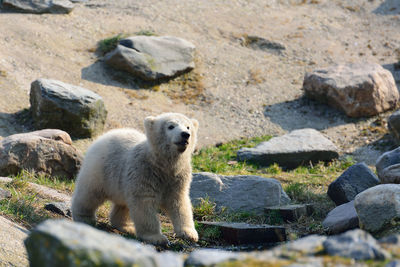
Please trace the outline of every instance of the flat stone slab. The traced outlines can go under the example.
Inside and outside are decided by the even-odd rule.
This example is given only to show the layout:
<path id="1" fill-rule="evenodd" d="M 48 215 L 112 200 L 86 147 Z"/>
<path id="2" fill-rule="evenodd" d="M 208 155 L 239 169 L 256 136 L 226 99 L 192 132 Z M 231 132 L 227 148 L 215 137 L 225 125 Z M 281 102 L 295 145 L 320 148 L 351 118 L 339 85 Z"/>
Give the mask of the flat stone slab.
<path id="1" fill-rule="evenodd" d="M 309 164 L 310 162 L 317 163 L 320 161 L 330 161 L 339 157 L 337 148 L 333 143 L 317 130 L 311 129 L 302 129 L 293 131 L 288 134 L 279 137 L 275 137 L 266 142 L 263 142 L 253 148 L 242 148 L 237 152 L 238 160 L 254 162 L 263 166 L 267 166 L 276 163 L 285 168 L 295 168 L 301 165 Z"/>
<path id="2" fill-rule="evenodd" d="M 31 188 L 40 195 L 41 195 L 45 197 L 54 199 L 58 201 L 65 202 L 70 202 L 71 200 L 71 196 L 67 195 L 68 194 L 61 193 L 54 189 L 41 185 L 39 185 L 34 183 L 28 182 L 29 187 Z M 0 177 L 0 182 L 7 183 L 12 181 L 14 179 L 7 177 Z"/>
<path id="3" fill-rule="evenodd" d="M 279 206 L 271 207 L 267 207 L 265 210 L 266 214 L 275 213 L 279 214 L 284 221 L 289 222 L 293 222 L 297 221 L 300 217 L 305 216 L 309 216 L 313 213 L 314 209 L 312 204 L 295 204 L 291 205 Z"/>
<path id="4" fill-rule="evenodd" d="M 194 60 L 194 55 L 195 47 L 192 43 L 180 38 L 168 36 L 159 37 L 155 36 L 135 36 L 120 40 L 119 44 L 116 49 L 110 52 L 104 57 L 104 61 L 109 65 L 117 69 L 126 71 L 145 80 L 158 80 L 164 78 L 170 78 L 191 70 L 195 67 Z"/>
<path id="5" fill-rule="evenodd" d="M 357 213 L 354 206 L 354 200 L 347 203 L 341 205 L 337 207 L 330 211 L 322 223 L 322 225 L 327 233 L 332 234 L 336 234 L 344 232 L 359 227 L 359 221 Z"/>
<path id="6" fill-rule="evenodd" d="M 321 69 L 318 69 L 306 74 L 304 78 L 303 89 L 307 97 L 320 101 L 336 108 L 344 112 L 347 116 L 354 117 L 359 117 L 372 116 L 394 108 L 395 108 L 399 100 L 399 94 L 392 73 L 376 63 L 353 63 L 355 64 L 336 65 Z"/>
<path id="7" fill-rule="evenodd" d="M 210 201 L 216 203 L 216 208 L 219 210 L 224 207 L 231 212 L 248 212 L 261 215 L 264 214 L 264 208 L 270 206 L 285 205 L 289 203 L 290 199 L 283 190 L 279 181 L 275 179 L 249 175 L 233 176 L 226 176 L 203 172 L 204 173 L 194 173 L 191 185 L 190 196 L 192 203 L 195 206 L 201 203 L 201 200 L 209 198 Z"/>
<path id="8" fill-rule="evenodd" d="M 250 244 L 273 243 L 281 242 L 286 241 L 286 231 L 285 227 L 279 226 L 273 226 L 264 224 L 260 225 L 253 225 L 245 223 L 239 223 L 217 222 L 199 222 L 206 226 L 211 226 L 218 227 L 221 231 L 222 237 L 227 243 L 237 245 Z"/>
<path id="9" fill-rule="evenodd" d="M 26 252 L 23 241 L 28 235 L 29 231 L 23 227 L 16 224 L 1 216 L 0 217 L 0 266 L 29 266 Z"/>

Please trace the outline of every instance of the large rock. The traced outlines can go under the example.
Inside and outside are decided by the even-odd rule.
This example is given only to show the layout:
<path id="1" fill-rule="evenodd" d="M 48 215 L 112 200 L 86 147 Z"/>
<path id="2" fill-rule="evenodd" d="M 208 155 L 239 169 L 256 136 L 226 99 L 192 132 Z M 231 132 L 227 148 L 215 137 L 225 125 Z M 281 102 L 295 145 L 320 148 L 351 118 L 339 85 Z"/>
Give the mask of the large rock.
<path id="1" fill-rule="evenodd" d="M 96 229 L 87 225 L 66 220 L 47 220 L 33 229 L 25 241 L 25 245 L 28 253 L 30 266 L 40 266 L 44 267 L 63 266 L 74 266 L 78 265 L 83 266 L 164 266 L 170 267 L 175 266 L 183 266 L 183 260 L 180 255 L 171 252 L 159 253 L 151 246 L 142 245 L 140 242 L 126 239 L 120 236 L 110 234 Z"/>
<path id="2" fill-rule="evenodd" d="M 38 129 L 49 128 L 61 129 L 68 132 L 71 136 L 78 137 L 90 137 L 103 131 L 107 113 L 102 98 L 95 93 L 84 88 L 64 83 L 56 80 L 38 79 L 31 84 L 30 99 L 32 114 L 35 125 Z"/>
<path id="3" fill-rule="evenodd" d="M 0 141 L 0 175 L 4 176 L 15 175 L 24 169 L 54 176 L 69 178 L 71 179 L 75 177 L 80 167 L 83 158 L 80 152 L 70 145 L 70 138 L 68 134 L 60 130 L 48 130 L 37 131 L 29 133 L 11 135 L 5 138 Z"/>
<path id="4" fill-rule="evenodd" d="M 359 194 L 355 199 L 355 206 L 360 222 L 360 226 L 361 228 L 373 233 L 378 232 L 387 231 L 391 229 L 395 229 L 399 227 L 398 222 L 400 219 L 400 185 L 396 184 L 385 184 L 373 187 Z"/>
<path id="5" fill-rule="evenodd" d="M 306 73 L 303 84 L 303 88 L 307 97 L 326 103 L 344 112 L 351 117 L 359 117 L 372 116 L 391 109 L 395 108 L 399 100 L 399 94 L 393 77 L 390 71 L 386 70 L 377 64 L 367 64 L 361 63 L 357 64 L 337 65 L 322 69 L 315 70 L 310 73 Z"/>
<path id="6" fill-rule="evenodd" d="M 191 70 L 195 67 L 194 60 L 194 56 L 195 46 L 189 42 L 179 38 L 167 36 L 163 37 L 147 36 L 135 36 L 120 40 L 119 44 L 116 49 L 107 54 L 104 59 L 107 64 L 117 69 L 126 71 L 145 80 L 158 80 L 164 78 L 170 78 Z"/>
<path id="7" fill-rule="evenodd" d="M 0 216 L 0 266 L 28 266 L 28 262 L 26 252 L 24 246 L 23 241 L 27 236 L 28 232 L 25 228 L 14 223 Z"/>
<path id="8" fill-rule="evenodd" d="M 230 211 L 243 212 L 251 212 L 257 214 L 263 214 L 266 207 L 270 206 L 285 205 L 289 203 L 290 199 L 283 190 L 280 182 L 274 179 L 255 176 L 225 176 L 208 173 L 195 173 L 191 184 L 190 195 L 193 205 L 198 205 L 201 199 L 209 198 L 212 201 L 216 203 L 218 209 L 225 207 Z"/>
<path id="9" fill-rule="evenodd" d="M 329 185 L 328 190 L 328 196 L 338 205 L 346 203 L 353 200 L 357 194 L 369 188 L 379 184 L 379 180 L 376 176 L 368 167 L 365 163 L 359 163 L 350 167 L 339 177 Z"/>
<path id="10" fill-rule="evenodd" d="M 293 131 L 283 136 L 273 138 L 266 142 L 263 142 L 253 148 L 242 148 L 238 151 L 237 156 L 240 161 L 247 161 L 254 162 L 263 166 L 268 166 L 274 163 L 278 163 L 281 166 L 287 168 L 295 168 L 298 166 L 303 164 L 316 163 L 320 161 L 330 161 L 338 157 L 338 150 L 333 143 L 319 132 L 313 129 L 302 129 Z"/>
<path id="11" fill-rule="evenodd" d="M 358 228 L 359 224 L 359 220 L 354 205 L 354 200 L 347 203 L 341 205 L 330 211 L 322 223 L 322 225 L 327 233 L 332 234 L 336 234 L 344 232 L 351 229 Z"/>
<path id="12" fill-rule="evenodd" d="M 71 1 L 65 0 L 2 0 L 2 9 L 13 10 L 21 12 L 40 14 L 45 13 L 54 13 L 58 14 L 69 13 L 73 10 L 74 6 Z"/>
<path id="13" fill-rule="evenodd" d="M 359 229 L 355 229 L 339 235 L 330 237 L 323 243 L 324 248 L 326 253 L 333 256 L 348 257 L 357 260 L 383 260 L 389 257 L 389 255 L 386 251 L 382 249 L 378 243 L 371 235 L 366 232 Z"/>

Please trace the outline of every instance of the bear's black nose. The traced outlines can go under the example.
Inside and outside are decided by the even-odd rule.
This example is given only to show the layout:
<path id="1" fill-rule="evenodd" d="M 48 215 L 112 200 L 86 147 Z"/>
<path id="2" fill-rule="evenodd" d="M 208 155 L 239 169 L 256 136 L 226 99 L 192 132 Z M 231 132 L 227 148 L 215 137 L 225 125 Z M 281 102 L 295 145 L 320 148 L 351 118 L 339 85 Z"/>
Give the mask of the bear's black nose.
<path id="1" fill-rule="evenodd" d="M 186 132 L 181 132 L 181 137 L 186 140 L 189 139 L 190 135 L 190 133 Z"/>

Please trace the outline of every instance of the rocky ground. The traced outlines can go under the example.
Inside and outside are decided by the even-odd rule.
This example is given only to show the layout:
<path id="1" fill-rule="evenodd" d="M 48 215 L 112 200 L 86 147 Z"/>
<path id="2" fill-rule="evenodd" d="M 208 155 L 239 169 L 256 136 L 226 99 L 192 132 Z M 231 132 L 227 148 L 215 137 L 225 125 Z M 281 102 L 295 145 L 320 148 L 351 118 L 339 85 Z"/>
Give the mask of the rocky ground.
<path id="1" fill-rule="evenodd" d="M 199 139 L 201 147 L 236 138 L 269 134 L 280 135 L 291 130 L 308 127 L 322 130 L 345 153 L 354 153 L 356 160 L 365 160 L 372 166 L 378 154 L 369 144 L 382 137 L 381 133 L 370 135 L 375 118 L 368 120 L 352 120 L 330 108 L 303 99 L 302 83 L 305 72 L 336 63 L 353 62 L 374 62 L 393 69 L 393 65 L 398 59 L 396 53 L 400 47 L 400 7 L 396 1 L 335 1 L 303 1 L 297 0 L 259 1 L 172 1 L 164 2 L 148 0 L 140 1 L 125 0 L 108 2 L 92 0 L 76 6 L 72 13 L 65 15 L 45 14 L 41 15 L 1 12 L 0 17 L 0 110 L 0 136 L 6 136 L 13 133 L 28 130 L 15 120 L 15 114 L 30 107 L 29 98 L 30 83 L 40 77 L 55 79 L 87 88 L 101 95 L 109 112 L 106 128 L 131 127 L 142 129 L 143 117 L 169 111 L 181 112 L 198 119 L 201 125 Z M 108 69 L 94 52 L 98 41 L 121 33 L 132 34 L 139 31 L 151 31 L 161 35 L 170 35 L 183 38 L 193 43 L 197 47 L 198 63 L 197 69 L 204 89 L 202 97 L 190 104 L 170 96 L 165 85 L 160 86 L 160 90 L 141 89 L 129 79 L 122 79 Z M 281 44 L 285 49 L 255 49 L 245 46 L 249 37 L 254 35 Z M 76 140 L 75 144 L 84 151 L 91 140 Z"/>
<path id="2" fill-rule="evenodd" d="M 43 14 L 37 15 L 0 11 L 0 136 L 4 137 L 16 133 L 32 130 L 26 116 L 18 116 L 30 107 L 29 99 L 30 83 L 39 78 L 54 79 L 87 88 L 102 96 L 109 112 L 105 130 L 120 127 L 132 127 L 142 129 L 143 119 L 147 116 L 171 111 L 184 113 L 200 121 L 199 146 L 205 146 L 243 137 L 266 135 L 280 135 L 296 129 L 313 128 L 320 130 L 340 149 L 341 155 L 352 155 L 355 161 L 364 161 L 371 167 L 382 152 L 392 148 L 396 145 L 386 133 L 386 120 L 392 111 L 372 118 L 352 119 L 329 107 L 304 98 L 302 88 L 304 74 L 308 71 L 337 63 L 358 62 L 372 62 L 380 64 L 392 71 L 399 87 L 400 71 L 394 68 L 400 57 L 400 6 L 397 0 L 331 0 L 270 0 L 179 1 L 127 0 L 109 1 L 91 0 L 76 5 L 75 9 L 68 15 Z M 129 77 L 106 67 L 96 50 L 98 41 L 121 33 L 131 35 L 141 31 L 150 31 L 160 35 L 170 35 L 185 39 L 193 43 L 197 50 L 197 79 L 193 86 L 201 96 L 192 98 L 176 90 L 179 84 L 164 84 L 150 88 L 144 88 Z M 259 49 L 250 45 L 251 36 L 256 36 L 280 44 L 268 49 Z M 92 141 L 91 139 L 74 140 L 74 144 L 83 152 Z"/>

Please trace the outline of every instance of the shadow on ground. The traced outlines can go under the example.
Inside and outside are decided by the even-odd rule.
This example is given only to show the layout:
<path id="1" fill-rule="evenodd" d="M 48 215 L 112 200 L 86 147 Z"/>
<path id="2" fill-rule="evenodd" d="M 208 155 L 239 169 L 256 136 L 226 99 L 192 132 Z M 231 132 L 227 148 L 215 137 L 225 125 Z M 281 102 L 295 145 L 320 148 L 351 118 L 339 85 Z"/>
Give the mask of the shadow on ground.
<path id="1" fill-rule="evenodd" d="M 263 114 L 270 119 L 274 123 L 280 125 L 282 129 L 289 131 L 306 128 L 312 128 L 317 130 L 321 130 L 340 125 L 350 123 L 356 123 L 364 118 L 349 118 L 343 113 L 327 105 L 319 103 L 304 96 L 300 97 L 300 98 L 290 101 L 274 104 L 266 107 Z"/>
<path id="2" fill-rule="evenodd" d="M 138 90 L 139 89 L 150 89 L 158 86 L 163 83 L 170 81 L 170 80 L 174 78 L 168 79 L 160 79 L 156 81 L 146 81 L 136 77 L 129 73 L 124 71 L 117 70 L 105 64 L 102 60 L 98 60 L 89 66 L 82 69 L 81 72 L 81 78 L 89 81 L 102 84 L 108 86 L 113 86 L 128 89 Z"/>
<path id="3" fill-rule="evenodd" d="M 385 1 L 379 5 L 379 7 L 373 11 L 373 13 L 381 15 L 389 15 L 400 14 L 400 1 L 398 0 L 387 0 Z"/>
<path id="4" fill-rule="evenodd" d="M 377 159 L 384 153 L 388 151 L 390 151 L 397 148 L 398 146 L 397 144 L 390 134 L 385 134 L 385 135 L 378 139 L 367 145 L 364 145 L 359 147 L 352 153 L 355 161 L 360 162 L 358 161 L 362 161 L 371 166 L 375 166 Z"/>

